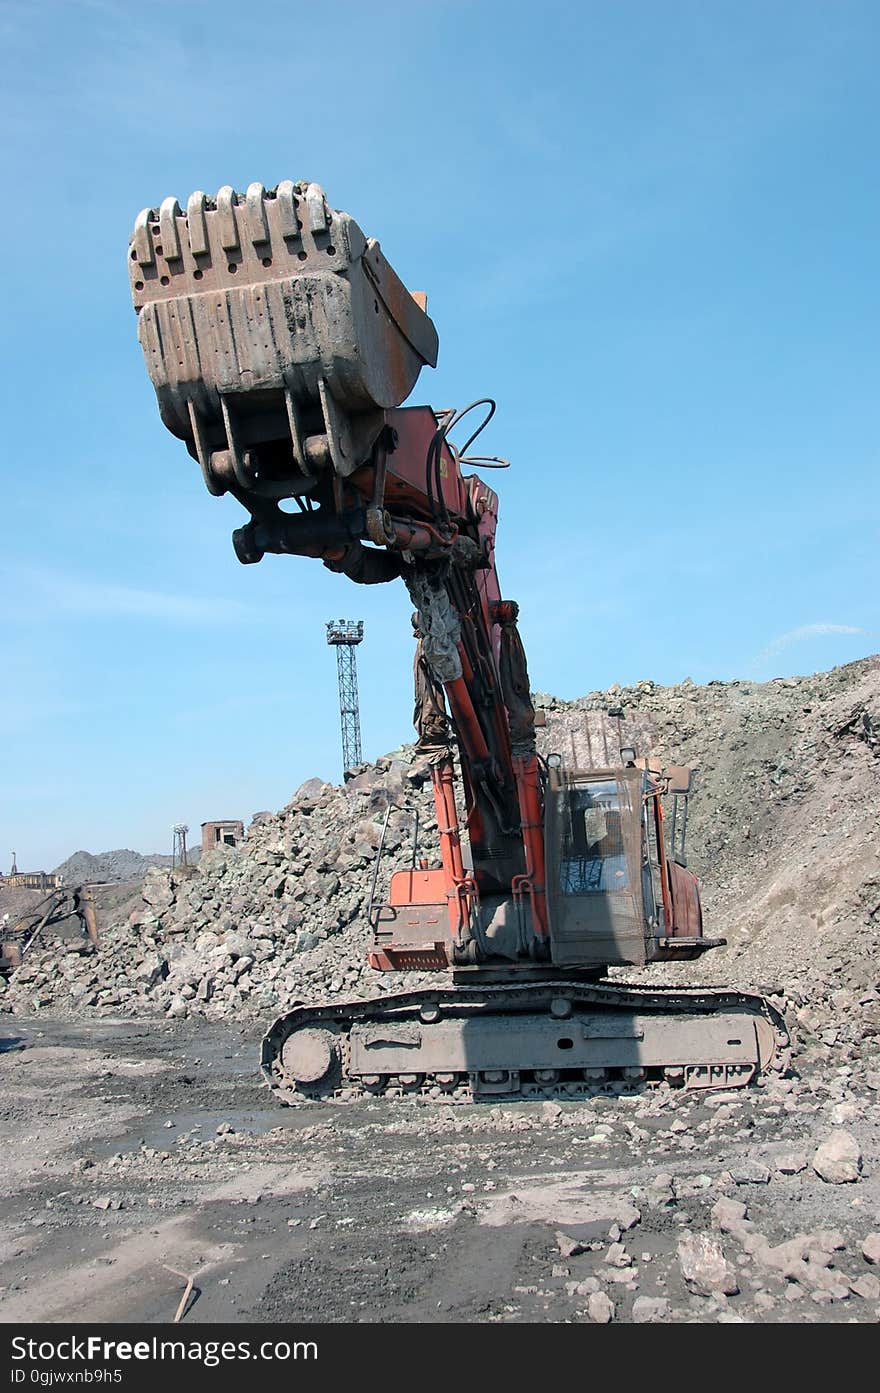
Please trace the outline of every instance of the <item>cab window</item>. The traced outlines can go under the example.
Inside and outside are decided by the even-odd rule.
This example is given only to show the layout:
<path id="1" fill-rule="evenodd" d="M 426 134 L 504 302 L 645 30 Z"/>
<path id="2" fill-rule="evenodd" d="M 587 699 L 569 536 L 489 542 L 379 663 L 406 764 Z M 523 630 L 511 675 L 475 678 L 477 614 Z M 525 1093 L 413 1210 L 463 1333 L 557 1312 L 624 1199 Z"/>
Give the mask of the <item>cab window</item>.
<path id="1" fill-rule="evenodd" d="M 560 871 L 560 890 L 567 895 L 579 895 L 629 889 L 629 875 L 624 846 L 620 792 L 615 780 L 603 780 L 568 789 L 568 803 L 563 820 L 564 827 Z"/>

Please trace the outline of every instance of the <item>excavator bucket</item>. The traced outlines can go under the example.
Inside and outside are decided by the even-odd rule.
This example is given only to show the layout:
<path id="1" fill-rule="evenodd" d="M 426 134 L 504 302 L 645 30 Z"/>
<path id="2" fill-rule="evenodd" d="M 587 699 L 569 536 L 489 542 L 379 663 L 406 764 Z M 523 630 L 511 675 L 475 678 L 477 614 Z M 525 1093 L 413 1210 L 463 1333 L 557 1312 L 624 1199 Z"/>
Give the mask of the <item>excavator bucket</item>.
<path id="1" fill-rule="evenodd" d="M 291 475 L 306 493 L 315 467 L 328 467 L 345 478 L 366 459 L 384 424 L 384 409 L 399 406 L 412 390 L 424 364 L 437 365 L 438 338 L 422 297 L 409 293 L 381 251 L 348 214 L 330 208 L 319 184 L 284 181 L 271 190 L 252 182 L 244 195 L 224 186 L 213 199 L 195 191 L 183 211 L 174 197 L 139 214 L 128 253 L 133 301 L 139 317 L 139 337 L 164 423 L 199 461 L 209 491 L 291 496 Z"/>

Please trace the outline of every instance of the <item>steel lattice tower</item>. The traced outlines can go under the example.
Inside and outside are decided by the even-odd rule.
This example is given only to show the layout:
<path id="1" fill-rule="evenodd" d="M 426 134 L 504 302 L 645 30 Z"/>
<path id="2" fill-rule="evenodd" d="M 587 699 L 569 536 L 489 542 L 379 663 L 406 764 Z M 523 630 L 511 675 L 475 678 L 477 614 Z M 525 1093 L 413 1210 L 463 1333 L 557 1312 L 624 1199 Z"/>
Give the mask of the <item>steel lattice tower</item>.
<path id="1" fill-rule="evenodd" d="M 186 824 L 179 823 L 172 826 L 173 839 L 172 860 L 172 871 L 176 866 L 187 867 L 187 855 L 186 838 L 189 828 Z"/>
<path id="2" fill-rule="evenodd" d="M 344 773 L 362 762 L 360 719 L 355 647 L 363 641 L 363 621 L 339 620 L 327 624 L 327 642 L 337 649 L 337 660 Z"/>

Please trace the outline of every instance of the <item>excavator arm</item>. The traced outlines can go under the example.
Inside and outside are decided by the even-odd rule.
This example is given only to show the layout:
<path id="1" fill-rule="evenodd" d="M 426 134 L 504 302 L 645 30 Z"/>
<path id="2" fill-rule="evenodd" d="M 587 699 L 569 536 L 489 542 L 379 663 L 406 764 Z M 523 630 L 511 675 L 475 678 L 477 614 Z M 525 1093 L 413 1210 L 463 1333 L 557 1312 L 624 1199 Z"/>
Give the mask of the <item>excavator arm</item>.
<path id="1" fill-rule="evenodd" d="M 212 201 L 195 192 L 183 211 L 173 198 L 138 216 L 129 254 L 133 301 L 139 317 L 139 336 L 166 426 L 184 440 L 212 494 L 232 493 L 251 516 L 232 536 L 239 561 L 251 565 L 270 552 L 312 557 L 363 585 L 402 579 L 415 606 L 417 723 L 434 790 L 442 854 L 442 884 L 430 887 L 448 906 L 450 947 L 389 944 L 373 956 L 376 967 L 393 968 L 404 947 L 410 966 L 421 954 L 425 966 L 479 961 L 487 955 L 478 905 L 482 896 L 512 899 L 519 911 L 519 951 L 539 959 L 548 955 L 543 836 L 543 800 L 525 655 L 517 632 L 517 605 L 502 600 L 494 560 L 498 497 L 467 465 L 505 463 L 466 453 L 496 409 L 488 398 L 455 413 L 401 405 L 425 364 L 436 364 L 438 339 L 421 295 L 410 295 L 381 252 L 348 215 L 330 207 L 319 185 L 284 182 L 271 191 L 253 183 L 243 196 L 226 187 Z M 465 797 L 470 866 L 465 868 L 454 793 L 453 742 L 457 749 Z M 450 441 L 458 426 L 471 432 L 461 452 Z"/>

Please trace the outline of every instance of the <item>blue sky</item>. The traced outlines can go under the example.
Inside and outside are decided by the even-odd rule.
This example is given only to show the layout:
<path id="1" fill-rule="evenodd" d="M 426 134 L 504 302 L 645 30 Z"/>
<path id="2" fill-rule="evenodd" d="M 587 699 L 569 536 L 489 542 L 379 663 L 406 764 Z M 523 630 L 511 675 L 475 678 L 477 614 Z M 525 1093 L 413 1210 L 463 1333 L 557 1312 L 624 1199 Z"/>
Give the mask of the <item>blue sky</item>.
<path id="1" fill-rule="evenodd" d="M 750 678 L 816 671 L 878 649 L 876 365 L 880 10 L 872 3 L 639 1 L 565 3 L 339 0 L 332 6 L 111 0 L 6 0 L 0 7 L 4 144 L 2 379 L 4 385 L 0 861 L 47 868 L 78 847 L 166 849 L 172 826 L 281 806 L 306 776 L 340 774 L 335 664 L 322 625 L 340 614 L 366 621 L 359 657 L 365 754 L 374 757 L 411 737 L 410 607 L 402 587 L 357 588 L 306 559 L 273 557 L 246 569 L 234 559 L 229 534 L 244 518 L 234 501 L 209 497 L 186 450 L 162 428 L 138 346 L 126 270 L 126 242 L 138 209 L 196 189 L 309 177 L 375 237 L 409 287 L 426 290 L 441 342 L 439 369 L 425 372 L 412 399 L 445 408 L 491 393 L 499 411 L 481 444 L 514 464 L 490 479 L 502 495 L 498 563 L 505 594 L 519 601 L 533 687 L 571 698 L 615 681 Z"/>

